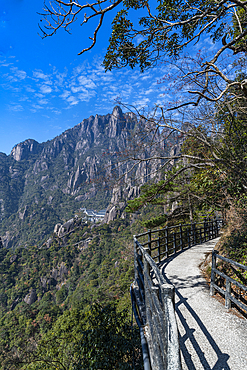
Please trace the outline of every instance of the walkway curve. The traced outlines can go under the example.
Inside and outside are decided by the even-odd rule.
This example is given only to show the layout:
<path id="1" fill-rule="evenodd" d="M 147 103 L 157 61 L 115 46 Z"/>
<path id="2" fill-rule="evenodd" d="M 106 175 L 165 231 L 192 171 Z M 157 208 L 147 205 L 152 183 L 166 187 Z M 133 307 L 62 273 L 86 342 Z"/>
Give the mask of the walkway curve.
<path id="1" fill-rule="evenodd" d="M 219 238 L 193 247 L 165 261 L 161 266 L 161 270 L 166 279 L 174 285 L 176 290 L 176 312 L 180 338 L 180 344 L 182 364 L 183 370 L 247 370 L 247 320 L 239 318 L 235 315 L 227 311 L 221 303 L 209 295 L 209 288 L 199 269 L 199 265 L 204 259 L 206 253 L 212 251 Z"/>

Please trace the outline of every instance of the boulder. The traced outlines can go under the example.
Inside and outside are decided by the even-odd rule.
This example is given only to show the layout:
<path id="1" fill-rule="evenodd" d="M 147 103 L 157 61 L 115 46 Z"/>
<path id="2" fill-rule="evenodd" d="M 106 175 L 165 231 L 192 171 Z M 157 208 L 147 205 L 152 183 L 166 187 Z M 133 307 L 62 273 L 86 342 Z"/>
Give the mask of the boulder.
<path id="1" fill-rule="evenodd" d="M 10 262 L 12 263 L 17 259 L 17 255 L 14 255 L 10 257 Z"/>
<path id="2" fill-rule="evenodd" d="M 61 280 L 62 280 L 67 276 L 68 272 L 68 270 L 64 262 L 62 262 L 59 269 L 59 275 Z"/>
<path id="3" fill-rule="evenodd" d="M 36 290 L 32 288 L 29 294 L 26 295 L 24 299 L 25 303 L 27 303 L 29 305 L 33 304 L 37 299 L 37 297 Z"/>
<path id="4" fill-rule="evenodd" d="M 46 241 L 45 245 L 46 243 L 47 248 L 50 248 L 51 245 L 53 240 L 54 239 L 50 238 Z"/>
<path id="5" fill-rule="evenodd" d="M 59 223 L 55 225 L 54 229 L 54 233 L 57 234 L 58 234 L 59 230 L 62 225 L 63 224 Z"/>

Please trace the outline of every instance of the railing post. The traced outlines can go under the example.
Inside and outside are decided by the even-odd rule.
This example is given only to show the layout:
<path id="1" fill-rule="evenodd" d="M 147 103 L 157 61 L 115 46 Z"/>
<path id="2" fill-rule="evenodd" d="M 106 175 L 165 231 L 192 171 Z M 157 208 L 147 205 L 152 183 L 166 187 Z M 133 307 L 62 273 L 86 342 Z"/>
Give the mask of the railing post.
<path id="1" fill-rule="evenodd" d="M 194 224 L 191 220 L 191 227 L 192 241 L 191 245 L 192 247 L 195 243 L 194 244 L 195 239 L 194 230 Z"/>
<path id="2" fill-rule="evenodd" d="M 163 304 L 165 304 L 167 300 L 167 299 L 171 299 L 173 303 L 174 309 L 175 307 L 175 287 L 171 284 L 164 284 L 162 285 L 161 286 L 161 293 L 163 298 L 162 299 Z"/>
<path id="3" fill-rule="evenodd" d="M 174 230 L 173 235 L 173 251 L 175 255 L 176 252 L 176 233 Z"/>
<path id="4" fill-rule="evenodd" d="M 215 226 L 215 222 L 216 221 L 212 220 L 212 235 L 211 239 L 213 239 L 215 236 L 215 231 L 216 233 Z"/>
<path id="5" fill-rule="evenodd" d="M 213 284 L 215 284 L 215 277 L 216 275 L 214 270 L 216 269 L 216 260 L 218 251 L 217 250 L 213 250 L 212 253 L 212 261 L 211 276 L 210 291 L 210 295 L 213 296 L 215 292 L 215 288 L 214 288 Z"/>
<path id="6" fill-rule="evenodd" d="M 164 369 L 175 370 L 181 370 L 180 352 L 178 334 L 177 324 L 175 314 L 175 289 L 173 285 L 167 284 L 162 284 L 161 287 L 161 291 L 164 314 L 166 319 L 167 333 L 166 332 L 167 338 L 166 336 L 167 342 L 167 359 L 165 364 Z M 168 319 L 169 316 L 169 321 Z"/>
<path id="7" fill-rule="evenodd" d="M 206 227 L 207 227 L 206 222 L 206 218 L 204 218 L 204 242 L 206 242 L 206 230 L 207 232 Z"/>
<path id="8" fill-rule="evenodd" d="M 157 240 L 158 248 L 158 261 L 160 264 L 160 237 L 158 237 L 158 242 Z"/>
<path id="9" fill-rule="evenodd" d="M 187 230 L 187 235 L 188 243 L 188 247 L 192 246 L 191 245 L 190 240 L 190 232 L 188 227 Z"/>
<path id="10" fill-rule="evenodd" d="M 230 309 L 231 307 L 231 298 L 230 300 L 231 292 L 231 283 L 227 278 L 226 280 L 226 284 L 225 299 L 225 307 L 226 309 Z"/>
<path id="11" fill-rule="evenodd" d="M 144 269 L 145 267 L 148 274 L 149 276 L 150 274 L 150 266 L 148 262 L 146 260 L 144 255 L 143 258 Z M 145 250 L 147 254 L 151 255 L 151 252 L 149 248 L 144 248 L 144 250 Z"/>
<path id="12" fill-rule="evenodd" d="M 150 252 L 149 253 L 150 257 L 151 255 L 151 231 L 149 228 L 148 233 L 148 247 Z"/>
<path id="13" fill-rule="evenodd" d="M 195 246 L 197 242 L 197 238 L 195 237 L 197 237 L 197 233 L 196 224 L 197 223 L 193 222 L 193 243 Z"/>
<path id="14" fill-rule="evenodd" d="M 219 233 L 218 226 L 218 222 L 216 218 L 215 221 L 215 234 L 216 232 L 215 237 L 218 237 Z"/>
<path id="15" fill-rule="evenodd" d="M 166 250 L 165 248 L 166 255 L 166 259 L 168 256 L 168 228 L 166 225 L 165 230 L 165 246 Z"/>
<path id="16" fill-rule="evenodd" d="M 200 230 L 199 233 L 200 240 L 200 244 L 202 244 L 202 230 L 200 226 L 199 229 Z"/>
<path id="17" fill-rule="evenodd" d="M 209 240 L 213 239 L 212 238 L 213 229 L 212 224 L 212 220 L 209 220 Z"/>
<path id="18" fill-rule="evenodd" d="M 183 241 L 182 226 L 180 222 L 179 226 L 180 234 L 180 248 L 182 252 L 183 249 Z"/>
<path id="19" fill-rule="evenodd" d="M 220 235 L 219 234 L 219 227 L 218 220 L 216 217 L 216 236 Z"/>
<path id="20" fill-rule="evenodd" d="M 138 276 L 138 272 L 137 268 L 138 264 L 137 259 L 137 249 L 135 239 L 135 235 L 133 235 L 134 239 L 134 267 L 135 281 L 136 283 Z"/>

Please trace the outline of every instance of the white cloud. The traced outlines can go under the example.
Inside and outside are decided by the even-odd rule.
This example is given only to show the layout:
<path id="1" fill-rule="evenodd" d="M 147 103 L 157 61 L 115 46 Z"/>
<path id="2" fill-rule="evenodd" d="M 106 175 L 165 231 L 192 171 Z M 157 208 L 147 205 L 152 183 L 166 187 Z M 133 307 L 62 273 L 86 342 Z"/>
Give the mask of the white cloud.
<path id="1" fill-rule="evenodd" d="M 112 75 L 113 74 L 104 74 L 106 75 L 101 75 L 99 81 L 100 82 L 107 83 L 105 82 L 110 82 L 114 81 L 114 79 Z"/>
<path id="2" fill-rule="evenodd" d="M 14 71 L 16 77 L 20 80 L 21 80 L 25 79 L 27 75 L 25 71 L 21 70 L 18 70 L 17 67 Z"/>
<path id="3" fill-rule="evenodd" d="M 92 89 L 96 88 L 96 86 L 94 82 L 89 78 L 85 76 L 81 75 L 83 76 L 79 76 L 78 79 L 80 85 L 82 85 L 87 88 Z"/>
<path id="4" fill-rule="evenodd" d="M 74 76 L 78 76 L 84 69 L 85 71 L 85 67 L 82 65 L 80 65 L 76 67 L 73 69 L 73 74 Z"/>
<path id="5" fill-rule="evenodd" d="M 151 88 L 150 89 L 144 90 L 144 94 L 147 95 L 155 92 L 155 90 Z"/>
<path id="6" fill-rule="evenodd" d="M 65 80 L 67 76 L 67 69 L 66 71 L 62 73 L 56 72 L 55 73 L 55 77 L 57 81 L 56 80 L 55 85 L 57 85 L 61 87 L 64 86 Z"/>
<path id="7" fill-rule="evenodd" d="M 26 91 L 32 93 L 36 91 L 32 88 L 33 87 L 27 86 L 25 87 Z"/>
<path id="8" fill-rule="evenodd" d="M 57 114 L 58 115 L 62 113 L 62 111 L 56 108 L 52 107 L 51 110 L 51 112 Z"/>
<path id="9" fill-rule="evenodd" d="M 67 98 L 67 102 L 71 105 L 77 105 L 79 102 L 80 101 L 73 96 L 71 96 Z"/>
<path id="10" fill-rule="evenodd" d="M 91 98 L 95 97 L 96 93 L 96 92 L 92 90 L 90 91 L 85 91 L 85 92 L 78 95 L 78 96 L 80 100 L 81 101 L 88 102 Z"/>
<path id="11" fill-rule="evenodd" d="M 66 90 L 60 95 L 58 96 L 62 98 L 62 99 L 66 99 L 70 94 L 70 92 Z"/>
<path id="12" fill-rule="evenodd" d="M 72 93 L 78 93 L 76 92 L 86 91 L 86 90 L 83 86 L 79 86 L 75 87 L 76 86 L 71 86 L 71 89 Z"/>
<path id="13" fill-rule="evenodd" d="M 149 78 L 154 77 L 150 74 L 146 75 L 144 75 L 139 78 L 144 81 L 144 80 L 151 79 Z"/>
<path id="14" fill-rule="evenodd" d="M 142 98 L 141 98 L 135 101 L 134 104 L 135 105 L 139 108 L 140 108 L 144 107 L 148 105 L 149 102 L 150 104 L 150 99 L 145 97 L 144 97 Z"/>
<path id="15" fill-rule="evenodd" d="M 12 65 L 12 63 L 8 63 L 5 61 L 0 61 L 1 65 L 0 66 L 3 67 L 10 67 L 8 66 Z"/>
<path id="16" fill-rule="evenodd" d="M 39 70 L 35 70 L 37 71 L 33 71 L 33 76 L 36 78 L 45 80 L 49 80 L 49 76 L 45 74 L 41 71 Z"/>
<path id="17" fill-rule="evenodd" d="M 46 99 L 41 99 L 37 102 L 41 105 L 47 105 L 48 104 L 48 100 Z"/>
<path id="18" fill-rule="evenodd" d="M 52 88 L 51 87 L 44 84 L 45 85 L 41 85 L 40 88 L 40 89 L 43 94 L 47 94 L 52 92 Z"/>
<path id="19" fill-rule="evenodd" d="M 22 111 L 25 109 L 21 106 L 23 105 L 13 103 L 9 105 L 8 106 L 8 110 L 16 112 Z"/>
<path id="20" fill-rule="evenodd" d="M 22 95 L 19 99 L 19 101 L 30 101 L 28 97 L 24 95 Z"/>
<path id="21" fill-rule="evenodd" d="M 80 107 L 89 102 L 93 113 L 97 113 L 97 109 L 103 112 L 111 110 L 112 104 L 116 104 L 117 98 L 126 104 L 136 104 L 140 106 L 152 105 L 163 91 L 157 88 L 157 80 L 161 79 L 166 72 L 164 68 L 150 70 L 144 73 L 131 69 L 109 71 L 105 73 L 101 59 L 96 59 L 89 65 L 86 61 L 74 68 L 69 67 L 60 71 L 55 67 L 51 65 L 43 71 L 39 69 L 33 70 L 30 76 L 24 71 L 12 66 L 6 67 L 6 73 L 5 78 L 6 87 L 2 84 L 6 88 L 19 95 L 18 99 L 16 103 L 20 103 L 20 96 L 27 96 L 25 104 L 25 109 L 31 109 L 36 111 L 45 108 L 46 113 L 49 109 L 50 113 L 58 114 L 62 113 L 64 109 L 69 109 L 74 107 L 73 114 L 81 115 L 75 107 L 80 105 Z M 168 99 L 168 97 L 160 96 L 159 100 Z M 19 108 L 17 104 L 15 109 Z"/>

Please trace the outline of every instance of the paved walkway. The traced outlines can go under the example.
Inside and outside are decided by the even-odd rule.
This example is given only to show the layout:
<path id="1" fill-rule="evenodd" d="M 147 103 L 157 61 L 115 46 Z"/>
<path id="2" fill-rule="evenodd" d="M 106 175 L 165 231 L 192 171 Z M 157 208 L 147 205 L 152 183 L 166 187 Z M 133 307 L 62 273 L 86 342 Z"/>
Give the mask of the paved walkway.
<path id="1" fill-rule="evenodd" d="M 183 370 L 247 370 L 247 320 L 238 318 L 237 316 L 227 311 L 221 303 L 209 295 L 209 288 L 201 274 L 198 265 L 203 261 L 205 253 L 210 252 L 219 239 L 215 239 L 206 243 L 192 247 L 167 261 L 166 260 L 160 269 L 168 281 L 175 285 L 176 291 L 176 307 L 177 319 L 180 337 L 180 343 L 182 363 Z"/>

